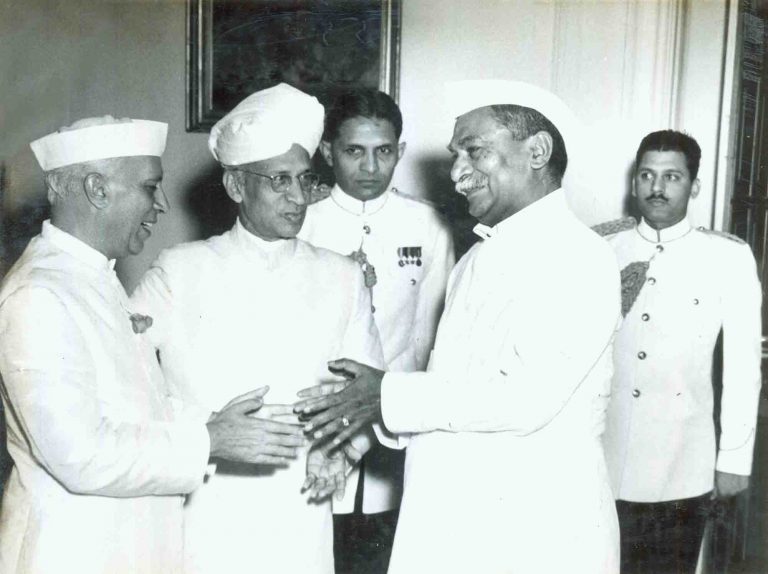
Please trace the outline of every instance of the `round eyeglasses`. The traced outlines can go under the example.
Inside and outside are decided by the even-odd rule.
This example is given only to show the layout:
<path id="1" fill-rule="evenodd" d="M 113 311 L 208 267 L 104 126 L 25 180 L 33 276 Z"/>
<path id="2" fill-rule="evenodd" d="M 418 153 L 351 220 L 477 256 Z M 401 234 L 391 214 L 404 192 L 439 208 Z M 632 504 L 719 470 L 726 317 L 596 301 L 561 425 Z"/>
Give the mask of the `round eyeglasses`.
<path id="1" fill-rule="evenodd" d="M 300 188 L 304 193 L 309 193 L 319 184 L 320 178 L 318 174 L 311 172 L 302 173 L 297 176 L 293 176 L 289 174 L 285 174 L 269 175 L 260 173 L 243 168 L 237 167 L 228 167 L 229 170 L 238 171 L 266 178 L 270 180 L 273 191 L 277 193 L 285 193 L 289 191 L 293 184 L 294 178 L 298 180 Z"/>

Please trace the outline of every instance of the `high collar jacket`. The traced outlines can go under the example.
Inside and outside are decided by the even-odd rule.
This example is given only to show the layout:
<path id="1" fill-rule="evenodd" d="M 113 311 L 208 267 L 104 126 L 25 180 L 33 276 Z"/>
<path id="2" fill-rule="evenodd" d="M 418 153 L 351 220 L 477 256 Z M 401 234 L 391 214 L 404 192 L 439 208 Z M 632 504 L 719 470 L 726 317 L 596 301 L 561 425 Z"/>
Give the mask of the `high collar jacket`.
<path id="1" fill-rule="evenodd" d="M 429 369 L 426 373 L 386 373 L 382 385 L 382 420 L 391 432 L 411 433 L 406 456 L 405 487 L 390 569 L 393 574 L 417 572 L 550 572 L 613 573 L 618 571 L 618 527 L 600 440 L 610 384 L 612 340 L 620 315 L 619 271 L 608 245 L 580 223 L 568 208 L 562 190 L 557 190 L 493 227 L 477 229 L 484 240 L 476 244 L 454 267 Z"/>
<path id="2" fill-rule="evenodd" d="M 5 488 L 0 521 L 0 571 L 12 573 L 74 572 L 91 574 L 179 572 L 182 565 L 182 495 L 201 485 L 208 461 L 209 439 L 204 423 L 178 421 L 171 389 L 164 380 L 146 333 L 134 332 L 127 296 L 105 256 L 45 221 L 41 235 L 33 239 L 0 288 L 0 361 L 9 450 L 15 464 Z"/>
<path id="3" fill-rule="evenodd" d="M 298 240 L 264 241 L 249 232 L 238 222 L 232 230 L 220 236 L 174 247 L 161 253 L 132 295 L 133 307 L 156 318 L 150 334 L 159 352 L 165 375 L 187 401 L 216 411 L 234 397 L 267 384 L 266 404 L 293 404 L 298 390 L 334 379 L 327 370 L 327 361 L 345 356 L 374 366 L 383 364 L 378 336 L 372 317 L 370 299 L 357 265 L 349 259 Z M 333 573 L 331 502 L 310 503 L 301 491 L 306 471 L 306 451 L 285 469 L 219 462 L 214 473 L 187 501 L 185 521 L 186 571 L 215 573 L 251 571 L 255 559 L 259 570 L 277 573 L 308 572 Z M 354 493 L 354 481 L 346 487 Z"/>
<path id="4" fill-rule="evenodd" d="M 615 493 L 618 499 L 639 502 L 656 502 L 694 497 L 712 490 L 715 470 L 744 475 L 750 475 L 760 380 L 760 319 L 761 291 L 751 250 L 739 239 L 703 229 L 695 229 L 685 220 L 658 232 L 643 221 L 637 227 L 608 238 L 622 269 L 634 262 L 649 262 L 645 282 L 624 320 L 615 344 L 615 373 L 604 445 Z M 713 418 L 713 352 L 721 329 L 723 334 L 723 386 L 720 444 L 716 445 Z"/>

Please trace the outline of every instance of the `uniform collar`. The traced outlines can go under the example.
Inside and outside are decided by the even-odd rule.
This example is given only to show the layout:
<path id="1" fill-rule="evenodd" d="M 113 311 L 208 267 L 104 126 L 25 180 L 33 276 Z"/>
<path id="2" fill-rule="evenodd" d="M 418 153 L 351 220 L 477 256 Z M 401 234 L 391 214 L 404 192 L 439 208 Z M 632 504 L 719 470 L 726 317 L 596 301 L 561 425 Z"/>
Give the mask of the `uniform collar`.
<path id="1" fill-rule="evenodd" d="M 105 255 L 95 249 L 79 239 L 55 226 L 49 220 L 45 220 L 42 225 L 41 235 L 44 239 L 52 244 L 59 249 L 94 268 L 110 271 L 114 269 L 115 260 L 108 260 Z"/>
<path id="2" fill-rule="evenodd" d="M 330 195 L 333 201 L 344 210 L 355 215 L 370 215 L 380 210 L 386 204 L 389 194 L 387 190 L 377 198 L 367 201 L 361 201 L 345 193 L 337 184 L 333 188 Z"/>
<path id="3" fill-rule="evenodd" d="M 567 206 L 562 188 L 558 188 L 520 211 L 496 224 L 492 227 L 479 223 L 473 228 L 473 232 L 485 241 L 505 231 L 514 229 L 524 231 L 542 225 L 542 219 L 547 217 L 551 214 L 553 210 L 558 211 L 563 208 L 567 209 Z"/>
<path id="4" fill-rule="evenodd" d="M 669 227 L 659 230 L 652 228 L 643 217 L 637 228 L 638 233 L 647 241 L 655 243 L 660 243 L 672 241 L 679 239 L 691 231 L 692 227 L 686 217 L 679 222 Z"/>

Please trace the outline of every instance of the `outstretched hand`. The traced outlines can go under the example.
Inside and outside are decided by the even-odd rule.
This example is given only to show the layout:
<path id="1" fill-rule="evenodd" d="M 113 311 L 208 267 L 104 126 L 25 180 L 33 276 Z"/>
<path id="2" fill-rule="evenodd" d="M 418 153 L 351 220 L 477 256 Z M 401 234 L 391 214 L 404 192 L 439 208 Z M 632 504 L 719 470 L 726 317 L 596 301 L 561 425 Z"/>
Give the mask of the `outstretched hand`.
<path id="1" fill-rule="evenodd" d="M 346 377 L 347 381 L 319 385 L 299 391 L 298 396 L 302 399 L 294 405 L 294 412 L 305 416 L 312 415 L 310 419 L 304 426 L 304 430 L 315 439 L 334 439 L 321 448 L 326 454 L 338 447 L 365 426 L 380 418 L 381 384 L 384 372 L 348 359 L 340 359 L 329 363 L 329 369 L 332 373 Z"/>
<path id="2" fill-rule="evenodd" d="M 271 419 L 285 413 L 291 406 L 275 405 L 265 407 L 264 417 L 260 417 L 263 404 L 263 397 L 270 387 L 264 387 L 232 399 L 221 411 L 212 414 L 207 424 L 210 440 L 210 456 L 240 462 L 273 465 L 286 465 L 296 458 L 298 449 L 306 444 L 301 424 L 282 422 Z"/>
<path id="3" fill-rule="evenodd" d="M 309 498 L 317 501 L 333 494 L 339 501 L 343 498 L 346 485 L 346 478 L 362 458 L 363 454 L 354 448 L 351 444 L 347 443 L 334 453 L 330 454 L 325 453 L 321 448 L 315 447 L 307 454 L 307 476 L 301 491 L 311 490 Z"/>

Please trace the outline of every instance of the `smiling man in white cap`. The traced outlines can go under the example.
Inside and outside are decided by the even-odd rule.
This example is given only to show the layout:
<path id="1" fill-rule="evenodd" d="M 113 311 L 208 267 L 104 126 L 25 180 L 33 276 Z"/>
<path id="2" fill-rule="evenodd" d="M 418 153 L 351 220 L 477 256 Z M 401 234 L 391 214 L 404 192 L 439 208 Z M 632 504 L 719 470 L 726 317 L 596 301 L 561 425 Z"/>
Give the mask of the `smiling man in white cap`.
<path id="1" fill-rule="evenodd" d="M 304 441 L 299 428 L 256 419 L 247 414 L 261 407 L 261 390 L 213 415 L 195 410 L 196 417 L 182 419 L 144 332 L 151 326 L 151 318 L 133 313 L 126 294 L 113 271 L 114 259 L 140 252 L 158 216 L 169 208 L 161 186 L 163 173 L 160 159 L 165 147 L 167 125 L 158 122 L 105 117 L 84 119 L 32 143 L 32 148 L 45 174 L 52 215 L 6 277 L 0 289 L 0 369 L 8 432 L 8 448 L 15 464 L 4 493 L 0 526 L 0 571 L 9 573 L 72 572 L 92 574 L 178 572 L 182 565 L 182 495 L 202 484 L 210 454 L 242 460 L 259 460 L 264 450 L 251 445 L 273 436 L 263 428 L 279 430 L 293 449 Z"/>
<path id="2" fill-rule="evenodd" d="M 612 340 L 620 315 L 618 267 L 608 246 L 575 218 L 566 203 L 561 183 L 568 161 L 566 146 L 576 141 L 576 124 L 564 104 L 551 93 L 520 82 L 476 81 L 449 86 L 453 117 L 457 117 L 449 149 L 455 159 L 451 173 L 458 192 L 467 196 L 470 214 L 480 221 L 475 230 L 482 239 L 456 265 L 449 281 L 445 311 L 439 324 L 434 350 L 426 373 L 385 373 L 347 359 L 332 362 L 331 369 L 345 374 L 353 383 L 332 396 L 316 397 L 339 383 L 307 390 L 296 410 L 307 413 L 322 411 L 307 424 L 309 432 L 341 441 L 359 424 L 377 416 L 408 445 L 404 493 L 389 574 L 421 572 L 546 573 L 614 573 L 618 571 L 618 529 L 600 440 L 610 386 Z M 353 422 L 344 431 L 338 421 L 341 415 Z"/>
<path id="3" fill-rule="evenodd" d="M 271 385 L 270 401 L 292 404 L 299 389 L 328 379 L 327 361 L 343 353 L 383 365 L 379 338 L 372 318 L 370 297 L 356 264 L 346 257 L 314 247 L 295 238 L 302 225 L 310 193 L 318 181 L 309 161 L 318 146 L 323 126 L 323 108 L 315 99 L 284 83 L 250 95 L 212 128 L 208 147 L 224 169 L 223 182 L 228 196 L 238 204 L 238 217 L 232 229 L 222 235 L 163 251 L 131 297 L 136 308 L 156 318 L 150 336 L 158 349 L 166 377 L 183 392 L 187 399 L 211 408 L 226 397 L 251 388 L 255 382 Z M 309 501 L 300 491 L 314 480 L 317 495 L 343 489 L 347 460 L 330 461 L 316 448 L 282 468 L 219 462 L 206 484 L 187 499 L 185 522 L 186 572 L 213 572 L 334 573 L 331 502 L 314 496 Z M 370 447 L 370 441 L 361 433 L 354 459 Z M 288 419 L 297 422 L 288 405 Z"/>

